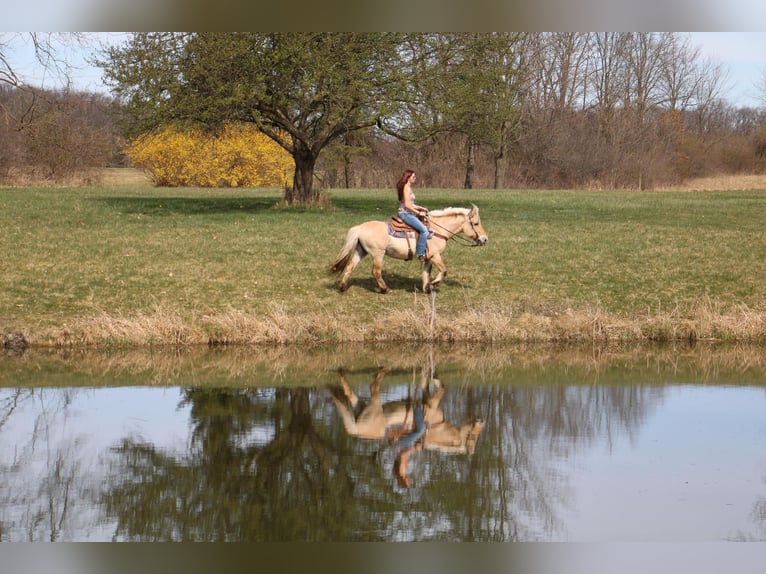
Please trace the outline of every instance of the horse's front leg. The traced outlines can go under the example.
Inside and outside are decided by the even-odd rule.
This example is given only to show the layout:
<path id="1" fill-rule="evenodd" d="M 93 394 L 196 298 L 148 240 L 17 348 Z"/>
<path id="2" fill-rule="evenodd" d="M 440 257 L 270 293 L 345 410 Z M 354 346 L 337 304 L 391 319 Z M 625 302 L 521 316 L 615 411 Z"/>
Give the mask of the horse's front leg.
<path id="1" fill-rule="evenodd" d="M 429 276 L 430 274 L 430 263 L 436 266 L 438 270 L 438 273 L 434 280 L 430 282 L 430 289 L 435 289 L 439 286 L 446 275 L 447 272 L 446 267 L 442 259 L 441 255 L 437 254 L 432 256 L 429 262 Z"/>

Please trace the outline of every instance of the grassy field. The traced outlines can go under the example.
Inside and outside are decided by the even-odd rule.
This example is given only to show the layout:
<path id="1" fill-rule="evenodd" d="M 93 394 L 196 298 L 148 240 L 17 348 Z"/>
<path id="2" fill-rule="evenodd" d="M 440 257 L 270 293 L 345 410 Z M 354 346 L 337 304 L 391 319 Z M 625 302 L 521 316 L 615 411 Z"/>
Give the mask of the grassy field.
<path id="1" fill-rule="evenodd" d="M 395 190 L 332 190 L 330 204 L 322 209 L 279 208 L 280 190 L 153 189 L 136 180 L 90 188 L 0 188 L 0 333 L 21 333 L 31 345 L 271 344 L 394 341 L 619 341 L 719 339 L 760 342 L 766 339 L 766 191 L 684 191 L 646 192 L 417 190 L 419 202 L 433 208 L 478 204 L 490 244 L 483 248 L 469 248 L 452 241 L 445 254 L 449 275 L 436 296 L 419 293 L 420 263 L 385 260 L 384 275 L 393 292 L 385 296 L 376 291 L 367 258 L 352 275 L 348 292 L 340 296 L 327 269 L 340 248 L 347 228 L 367 219 L 387 219 L 396 209 Z"/>

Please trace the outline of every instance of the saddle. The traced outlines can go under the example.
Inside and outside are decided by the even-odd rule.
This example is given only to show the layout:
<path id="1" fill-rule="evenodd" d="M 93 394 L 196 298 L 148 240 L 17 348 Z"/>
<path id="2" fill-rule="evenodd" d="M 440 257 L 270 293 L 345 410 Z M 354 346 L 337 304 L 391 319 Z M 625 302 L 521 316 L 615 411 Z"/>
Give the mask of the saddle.
<path id="1" fill-rule="evenodd" d="M 413 257 L 413 250 L 410 241 L 411 238 L 415 238 L 419 235 L 418 231 L 413 228 L 399 217 L 395 215 L 388 222 L 389 235 L 400 238 L 405 238 L 407 243 L 408 251 L 408 255 L 405 260 L 410 261 Z M 429 238 L 434 234 L 429 231 Z"/>
<path id="2" fill-rule="evenodd" d="M 393 216 L 389 222 L 389 230 L 391 235 L 398 237 L 416 237 L 417 231 L 398 216 Z"/>

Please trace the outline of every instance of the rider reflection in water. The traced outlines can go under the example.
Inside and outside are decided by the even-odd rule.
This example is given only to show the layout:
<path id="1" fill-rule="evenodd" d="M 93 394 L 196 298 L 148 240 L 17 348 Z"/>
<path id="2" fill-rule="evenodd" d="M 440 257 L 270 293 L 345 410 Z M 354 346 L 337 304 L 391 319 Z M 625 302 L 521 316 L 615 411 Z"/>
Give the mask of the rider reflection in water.
<path id="1" fill-rule="evenodd" d="M 413 410 L 414 427 L 412 431 L 402 437 L 401 433 L 404 427 L 392 428 L 388 436 L 389 443 L 395 445 L 397 449 L 397 455 L 393 467 L 393 473 L 397 480 L 398 485 L 403 488 L 409 488 L 411 485 L 411 480 L 407 473 L 407 466 L 410 454 L 415 451 L 422 451 L 423 447 L 423 438 L 427 431 L 429 426 L 425 421 L 423 409 L 421 405 L 416 405 Z"/>
<path id="2" fill-rule="evenodd" d="M 379 367 L 370 388 L 370 399 L 366 402 L 358 396 L 347 380 L 345 369 L 339 369 L 339 384 L 329 386 L 330 396 L 348 434 L 364 440 L 385 440 L 395 448 L 389 450 L 396 458 L 393 468 L 393 473 L 401 487 L 408 488 L 411 484 L 407 471 L 408 460 L 413 451 L 433 450 L 443 454 L 458 455 L 463 454 L 470 455 L 474 453 L 476 442 L 484 426 L 483 419 L 472 419 L 458 426 L 447 421 L 440 403 L 445 393 L 445 387 L 440 379 L 424 370 L 417 399 L 409 396 L 405 399 L 382 402 L 380 389 L 382 381 L 388 371 L 386 367 Z"/>

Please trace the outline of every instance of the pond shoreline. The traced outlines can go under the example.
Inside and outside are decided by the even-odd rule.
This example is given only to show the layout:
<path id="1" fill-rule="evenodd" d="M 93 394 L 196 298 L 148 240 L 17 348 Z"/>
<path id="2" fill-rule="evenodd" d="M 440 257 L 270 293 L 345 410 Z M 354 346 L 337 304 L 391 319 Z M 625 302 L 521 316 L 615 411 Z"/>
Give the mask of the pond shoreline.
<path id="1" fill-rule="evenodd" d="M 762 345 L 700 341 L 693 343 L 683 342 L 614 344 L 566 343 L 466 344 L 408 343 L 404 352 L 401 344 L 348 343 L 332 345 L 218 346 L 197 345 L 189 346 L 54 348 L 32 347 L 16 352 L 0 351 L 0 388 L 60 385 L 78 373 L 87 373 L 86 384 L 99 386 L 104 377 L 116 377 L 119 385 L 197 385 L 201 382 L 194 372 L 205 372 L 206 385 L 250 387 L 270 383 L 289 375 L 307 386 L 336 382 L 340 368 L 354 381 L 368 386 L 379 367 L 386 367 L 393 381 L 398 375 L 409 379 L 414 371 L 433 369 L 446 385 L 460 384 L 454 373 L 462 370 L 471 373 L 473 383 L 512 380 L 507 371 L 522 371 L 529 380 L 550 377 L 552 368 L 560 369 L 559 378 L 566 379 L 576 373 L 600 382 L 610 381 L 612 372 L 640 373 L 649 370 L 664 382 L 704 384 L 713 378 L 721 382 L 722 370 L 733 373 L 726 383 L 763 386 L 766 373 L 766 357 Z M 629 373 L 623 381 L 631 381 Z"/>
<path id="2" fill-rule="evenodd" d="M 329 316 L 325 313 L 294 313 L 286 308 L 277 308 L 265 314 L 232 310 L 215 314 L 194 314 L 162 310 L 128 316 L 104 314 L 71 320 L 65 325 L 3 328 L 3 345 L 6 349 L 43 348 L 188 346 L 240 346 L 325 345 L 354 343 L 517 344 L 521 343 L 542 344 L 625 344 L 710 341 L 761 344 L 766 340 L 766 313 L 741 306 L 723 311 L 707 305 L 700 305 L 683 313 L 676 309 L 640 317 L 612 314 L 601 308 L 590 308 L 582 310 L 521 307 L 498 309 L 467 308 L 463 310 L 442 312 L 424 304 L 421 309 L 381 313 L 370 319 L 361 319 L 352 313 Z"/>

